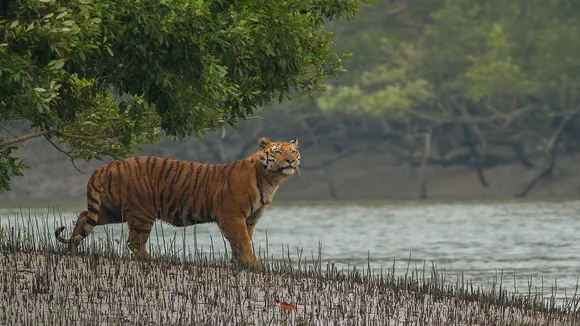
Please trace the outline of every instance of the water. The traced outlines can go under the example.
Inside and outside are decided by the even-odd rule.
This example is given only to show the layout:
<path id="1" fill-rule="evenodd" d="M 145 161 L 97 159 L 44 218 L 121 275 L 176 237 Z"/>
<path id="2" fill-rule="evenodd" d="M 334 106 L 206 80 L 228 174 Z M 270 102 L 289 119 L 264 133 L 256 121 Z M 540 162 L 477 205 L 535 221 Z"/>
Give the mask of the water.
<path id="1" fill-rule="evenodd" d="M 410 261 L 409 270 L 423 270 L 424 262 L 428 274 L 433 262 L 440 271 L 445 271 L 447 281 L 454 282 L 460 275 L 478 285 L 486 286 L 503 271 L 503 285 L 509 289 L 517 289 L 520 294 L 527 293 L 530 276 L 539 292 L 543 276 L 544 295 L 549 296 L 557 283 L 557 297 L 571 296 L 575 293 L 580 261 L 580 220 L 577 216 L 580 210 L 580 201 L 565 202 L 525 203 L 364 205 L 350 204 L 301 204 L 273 206 L 268 209 L 256 227 L 253 246 L 263 252 L 268 241 L 268 253 L 276 258 L 288 255 L 286 248 L 290 248 L 290 257 L 296 261 L 298 248 L 302 248 L 304 258 L 317 257 L 321 247 L 322 262 L 332 262 L 338 266 L 367 268 L 368 255 L 373 271 L 391 268 L 396 259 L 396 275 L 403 275 Z M 194 231 L 197 236 L 197 246 L 205 252 L 209 251 L 212 240 L 216 252 L 224 252 L 224 243 L 216 225 L 208 224 L 185 228 L 177 228 L 157 223 L 149 241 L 153 249 L 163 247 L 163 233 L 166 245 L 175 239 L 182 248 L 184 238 L 189 251 L 194 252 Z M 20 214 L 18 209 L 0 209 L 0 225 L 7 226 L 9 222 L 13 225 Z M 127 233 L 127 228 L 119 226 L 106 228 L 116 239 Z M 69 226 L 78 210 L 62 210 L 64 220 Z M 53 221 L 50 213 L 48 222 L 50 234 L 61 221 Z M 105 237 L 104 227 L 96 227 L 94 237 Z M 46 210 L 39 209 L 36 216 L 47 216 Z"/>

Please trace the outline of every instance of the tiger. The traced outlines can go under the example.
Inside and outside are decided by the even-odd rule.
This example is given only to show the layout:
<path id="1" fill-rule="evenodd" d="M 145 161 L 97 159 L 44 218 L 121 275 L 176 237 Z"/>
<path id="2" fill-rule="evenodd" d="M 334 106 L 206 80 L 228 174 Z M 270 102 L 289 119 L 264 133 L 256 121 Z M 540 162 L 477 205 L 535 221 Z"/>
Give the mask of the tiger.
<path id="1" fill-rule="evenodd" d="M 281 183 L 297 171 L 299 176 L 301 155 L 298 148 L 298 140 L 274 142 L 262 136 L 258 141 L 258 150 L 245 158 L 223 164 L 212 164 L 152 156 L 139 156 L 116 160 L 97 168 L 89 178 L 86 189 L 87 209 L 79 213 L 72 235 L 67 240 L 61 236 L 64 226 L 57 228 L 54 233 L 58 241 L 69 245 L 69 250 L 76 250 L 81 241 L 91 233 L 95 226 L 127 222 L 129 230 L 126 245 L 139 260 L 151 260 L 146 245 L 155 221 L 160 220 L 177 227 L 184 227 L 196 224 L 216 222 L 221 233 L 230 243 L 232 262 L 252 267 L 264 267 L 263 263 L 255 259 L 251 245 L 254 228 L 273 198 Z"/>

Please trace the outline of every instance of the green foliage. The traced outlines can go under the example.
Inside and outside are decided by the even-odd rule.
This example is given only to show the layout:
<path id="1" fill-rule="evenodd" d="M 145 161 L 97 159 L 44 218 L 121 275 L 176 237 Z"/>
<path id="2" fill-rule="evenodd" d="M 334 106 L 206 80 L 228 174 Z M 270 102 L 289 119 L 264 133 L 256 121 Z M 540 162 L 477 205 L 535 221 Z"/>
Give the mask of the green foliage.
<path id="1" fill-rule="evenodd" d="M 15 146 L 5 146 L 0 148 L 0 189 L 10 190 L 10 181 L 13 177 L 18 176 L 22 176 L 22 169 L 27 168 L 27 166 L 18 161 L 15 157 L 11 156 L 12 152 L 18 147 Z"/>
<path id="2" fill-rule="evenodd" d="M 382 39 L 381 54 L 389 61 L 375 66 L 374 69 L 366 71 L 360 75 L 359 83 L 351 86 L 328 87 L 326 94 L 318 99 L 318 106 L 323 110 L 333 112 L 344 112 L 352 114 L 358 114 L 387 117 L 393 119 L 399 119 L 404 117 L 405 111 L 427 102 L 433 98 L 433 89 L 426 79 L 412 77 L 411 66 L 418 58 L 414 47 L 405 43 L 395 44 L 386 39 Z"/>
<path id="3" fill-rule="evenodd" d="M 531 77 L 523 71 L 522 67 L 515 62 L 512 53 L 513 45 L 508 41 L 507 36 L 502 25 L 496 23 L 492 25 L 491 30 L 487 36 L 487 51 L 479 55 L 467 56 L 472 64 L 466 69 L 464 77 L 467 88 L 466 93 L 471 98 L 478 99 L 496 94 L 512 95 L 523 94 L 529 94 L 538 90 L 538 84 L 528 78 Z"/>
<path id="4" fill-rule="evenodd" d="M 332 33 L 326 31 L 323 21 L 338 18 L 352 19 L 358 10 L 357 1 L 348 0 L 230 1 L 181 0 L 109 1 L 26 0 L 6 3 L 0 10 L 0 123 L 27 120 L 33 129 L 49 138 L 56 137 L 70 147 L 70 156 L 81 158 L 122 157 L 131 153 L 141 144 L 156 141 L 161 131 L 177 138 L 202 135 L 227 123 L 233 125 L 276 97 L 281 100 L 293 93 L 311 96 L 324 88 L 322 80 L 343 71 L 340 58 L 333 53 Z M 14 163 L 8 146 L 15 139 L 7 137 L 11 141 L 0 142 L 0 190 L 7 190 L 9 178 L 19 174 L 22 166 Z M 114 101 L 111 94 L 126 94 L 120 99 Z"/>
<path id="5" fill-rule="evenodd" d="M 580 48 L 580 26 L 576 16 L 579 5 L 571 0 L 552 3 L 536 0 L 529 1 L 489 2 L 461 0 L 408 3 L 402 14 L 390 21 L 396 29 L 406 29 L 408 33 L 384 31 L 383 35 L 390 42 L 372 55 L 381 59 L 360 64 L 366 68 L 351 84 L 334 87 L 318 99 L 318 106 L 325 111 L 352 113 L 396 119 L 411 119 L 417 111 L 442 111 L 447 119 L 468 108 L 472 115 L 490 115 L 498 112 L 509 113 L 527 105 L 544 104 L 542 117 L 554 116 L 579 109 L 580 63 L 576 58 Z M 408 25 L 409 20 L 418 24 Z M 377 31 L 375 25 L 369 31 Z M 457 106 L 464 107 L 457 112 Z M 377 43 L 376 37 L 371 42 Z"/>

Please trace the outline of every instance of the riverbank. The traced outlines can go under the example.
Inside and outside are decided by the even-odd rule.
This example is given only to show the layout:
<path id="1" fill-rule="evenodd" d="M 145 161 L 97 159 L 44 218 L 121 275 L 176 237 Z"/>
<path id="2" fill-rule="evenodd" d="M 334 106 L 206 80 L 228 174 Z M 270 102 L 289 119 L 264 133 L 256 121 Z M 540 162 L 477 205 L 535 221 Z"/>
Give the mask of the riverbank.
<path id="1" fill-rule="evenodd" d="M 117 324 L 210 325 L 225 324 L 318 325 L 529 325 L 579 325 L 580 319 L 568 309 L 557 306 L 553 307 L 498 291 L 494 293 L 480 289 L 469 288 L 468 284 L 451 286 L 437 283 L 437 278 L 397 278 L 390 274 L 370 276 L 363 271 L 350 271 L 343 273 L 329 266 L 310 266 L 292 267 L 278 263 L 271 265 L 270 272 L 251 272 L 204 260 L 184 264 L 165 257 L 158 258 L 151 262 L 141 262 L 124 257 L 86 252 L 73 256 L 57 251 L 26 251 L 16 248 L 5 247 L 5 242 L 0 255 L 0 292 L 3 293 L 0 323 L 4 325 L 14 324 L 105 325 Z"/>

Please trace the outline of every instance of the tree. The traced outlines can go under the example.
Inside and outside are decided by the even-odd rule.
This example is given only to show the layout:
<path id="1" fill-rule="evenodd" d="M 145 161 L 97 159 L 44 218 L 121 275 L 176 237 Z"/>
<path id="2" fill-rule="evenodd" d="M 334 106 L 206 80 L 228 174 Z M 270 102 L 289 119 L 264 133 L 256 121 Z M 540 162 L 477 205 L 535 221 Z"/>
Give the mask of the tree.
<path id="1" fill-rule="evenodd" d="M 352 19 L 358 9 L 356 0 L 229 1 L 183 0 L 103 1 L 25 0 L 0 2 L 0 125 L 8 135 L 0 143 L 0 191 L 8 190 L 11 178 L 22 174 L 23 164 L 13 155 L 18 145 L 27 140 L 42 136 L 57 147 L 55 140 L 69 147 L 61 150 L 72 158 L 92 159 L 106 156 L 114 158 L 126 156 L 142 144 L 157 141 L 161 132 L 176 139 L 192 136 L 201 137 L 204 132 L 251 117 L 255 110 L 277 97 L 280 101 L 293 92 L 310 96 L 324 87 L 322 80 L 342 71 L 341 59 L 333 53 L 332 34 L 326 31 L 324 21 L 336 18 Z M 33 131 L 23 135 L 12 134 L 14 123 L 26 122 Z"/>
<path id="2" fill-rule="evenodd" d="M 336 87 L 318 100 L 321 110 L 383 118 L 395 145 L 401 148 L 402 157 L 414 166 L 428 163 L 446 166 L 457 164 L 473 168 L 483 186 L 488 186 L 484 171 L 495 166 L 517 162 L 528 168 L 538 167 L 538 174 L 516 195 L 524 196 L 541 180 L 551 176 L 556 166 L 557 154 L 579 151 L 580 65 L 574 54 L 580 50 L 579 23 L 575 15 L 580 5 L 572 0 L 553 2 L 539 1 L 487 1 L 448 0 L 432 2 L 428 16 L 418 9 L 426 4 L 401 1 L 404 17 L 398 16 L 392 22 L 402 18 L 422 24 L 408 28 L 418 34 L 385 35 L 389 45 L 383 59 L 370 67 L 350 85 Z"/>

